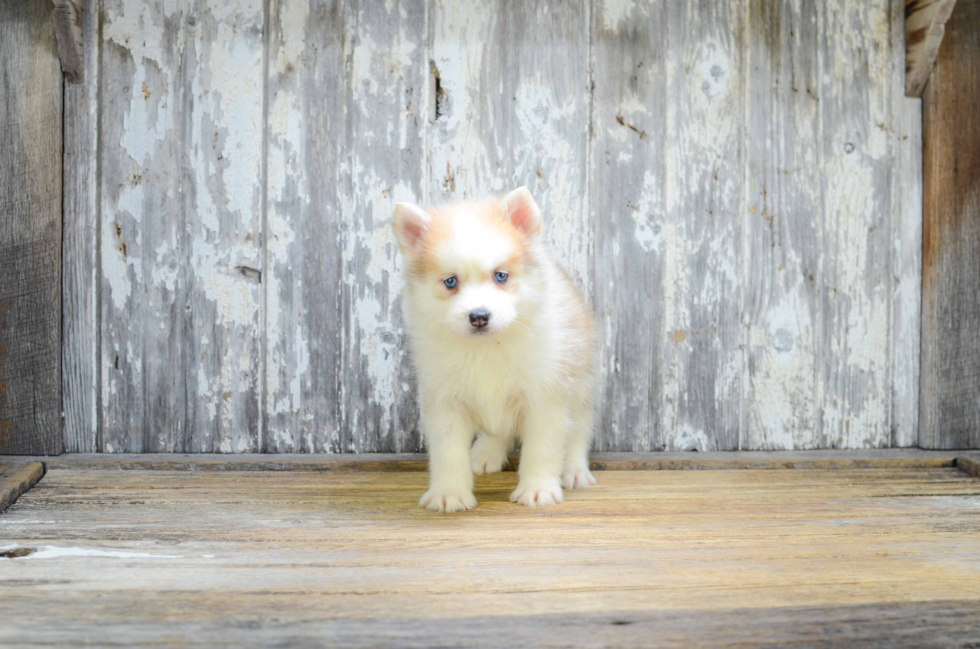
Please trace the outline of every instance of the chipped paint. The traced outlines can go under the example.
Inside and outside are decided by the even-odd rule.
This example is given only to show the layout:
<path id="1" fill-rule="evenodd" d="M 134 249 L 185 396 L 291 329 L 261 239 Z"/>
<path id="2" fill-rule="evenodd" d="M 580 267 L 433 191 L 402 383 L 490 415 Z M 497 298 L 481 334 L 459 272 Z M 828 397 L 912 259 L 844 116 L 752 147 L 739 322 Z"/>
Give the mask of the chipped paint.
<path id="1" fill-rule="evenodd" d="M 917 151 L 895 124 L 901 72 L 886 1 L 830 0 L 817 6 L 782 3 L 780 24 L 759 24 L 758 7 L 738 1 L 694 5 L 617 0 L 556 5 L 350 0 L 312 16 L 308 2 L 272 3 L 267 26 L 261 2 L 201 3 L 121 0 L 105 6 L 100 252 L 103 320 L 101 414 L 105 450 L 336 451 L 419 450 L 419 413 L 401 322 L 401 262 L 388 225 L 394 201 L 439 202 L 486 195 L 528 184 L 545 210 L 549 245 L 600 310 L 603 383 L 599 444 L 603 450 L 856 447 L 888 445 L 904 396 L 915 394 L 917 349 L 905 341 L 918 308 L 915 251 L 922 243 L 898 187 L 915 187 L 914 167 L 893 168 L 899 151 Z M 902 410 L 902 442 L 915 437 Z"/>

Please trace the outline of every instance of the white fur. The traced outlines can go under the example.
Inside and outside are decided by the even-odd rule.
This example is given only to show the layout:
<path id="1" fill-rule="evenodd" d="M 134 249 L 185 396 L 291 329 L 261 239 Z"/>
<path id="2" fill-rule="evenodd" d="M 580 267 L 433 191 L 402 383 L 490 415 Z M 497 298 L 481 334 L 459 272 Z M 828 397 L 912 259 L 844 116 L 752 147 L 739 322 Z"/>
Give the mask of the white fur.
<path id="1" fill-rule="evenodd" d="M 408 333 L 422 393 L 424 433 L 430 455 L 430 486 L 419 505 L 443 512 L 474 508 L 473 473 L 500 472 L 515 441 L 522 443 L 518 485 L 509 499 L 531 507 L 563 503 L 563 488 L 584 488 L 596 483 L 587 466 L 592 437 L 592 400 L 595 366 L 592 318 L 572 284 L 550 258 L 537 230 L 528 237 L 533 264 L 524 271 L 514 293 L 494 285 L 493 274 L 511 256 L 514 240 L 464 210 L 454 214 L 452 236 L 439 250 L 439 264 L 459 277 L 459 291 L 450 299 L 440 294 L 442 278 L 406 277 L 404 301 Z M 403 251 L 410 261 L 419 243 L 403 232 L 407 218 L 423 228 L 428 223 L 415 206 L 398 206 L 394 225 Z M 492 313 L 486 333 L 475 333 L 468 320 L 468 312 L 480 306 Z M 530 201 L 537 219 L 537 206 L 523 188 L 519 198 Z M 514 201 L 515 192 L 503 201 Z"/>

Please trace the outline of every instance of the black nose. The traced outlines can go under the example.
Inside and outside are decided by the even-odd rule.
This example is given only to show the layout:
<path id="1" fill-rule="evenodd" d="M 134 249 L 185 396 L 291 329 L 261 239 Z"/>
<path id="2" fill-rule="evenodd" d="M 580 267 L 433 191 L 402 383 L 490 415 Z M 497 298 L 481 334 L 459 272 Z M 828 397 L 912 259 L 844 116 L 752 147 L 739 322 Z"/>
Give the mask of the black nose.
<path id="1" fill-rule="evenodd" d="M 484 309 L 479 309 L 469 312 L 469 320 L 472 326 L 478 328 L 482 328 L 486 326 L 490 318 L 489 312 Z"/>

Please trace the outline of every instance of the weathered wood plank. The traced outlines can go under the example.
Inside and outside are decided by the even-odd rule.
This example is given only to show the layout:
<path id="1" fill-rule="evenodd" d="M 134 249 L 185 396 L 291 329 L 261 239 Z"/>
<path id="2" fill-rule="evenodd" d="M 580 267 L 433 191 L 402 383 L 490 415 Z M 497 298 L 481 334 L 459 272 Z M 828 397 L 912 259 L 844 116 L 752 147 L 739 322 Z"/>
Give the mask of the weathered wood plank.
<path id="1" fill-rule="evenodd" d="M 689 452 L 617 453 L 598 452 L 591 455 L 593 470 L 719 470 L 752 469 L 935 468 L 955 466 L 959 460 L 980 461 L 980 455 L 913 449 L 872 449 L 867 450 L 754 451 L 693 453 Z M 64 454 L 56 458 L 34 458 L 27 456 L 0 456 L 0 464 L 22 464 L 43 460 L 49 469 L 119 470 L 252 471 L 426 471 L 426 455 L 420 453 L 312 454 L 299 453 L 261 454 L 88 454 Z M 518 456 L 513 455 L 506 470 L 514 470 L 518 463 Z"/>
<path id="2" fill-rule="evenodd" d="M 262 450 L 269 452 L 340 452 L 352 450 L 341 442 L 340 432 L 343 426 L 341 364 L 344 333 L 339 325 L 343 311 L 341 299 L 344 274 L 340 250 L 343 227 L 343 203 L 350 180 L 345 148 L 347 83 L 344 2 L 328 0 L 311 4 L 296 0 L 278 0 L 270 3 L 267 139 L 267 184 L 264 271 L 265 375 L 264 424 Z"/>
<path id="3" fill-rule="evenodd" d="M 503 193 L 522 185 L 529 187 L 544 212 L 548 238 L 555 256 L 590 297 L 592 228 L 588 211 L 587 188 L 590 99 L 590 4 L 584 0 L 576 0 L 558 5 L 540 0 L 517 3 L 479 2 L 447 3 L 431 0 L 429 8 L 429 33 L 432 62 L 431 118 L 428 130 L 426 167 L 428 175 L 426 202 L 434 203 Z"/>
<path id="4" fill-rule="evenodd" d="M 892 143 L 892 201 L 891 205 L 893 272 L 891 347 L 891 380 L 892 386 L 891 445 L 897 447 L 915 446 L 918 442 L 922 255 L 922 117 L 920 101 L 906 97 L 904 91 L 904 53 L 901 45 L 904 41 L 904 0 L 892 0 L 891 26 L 892 66 L 891 90 L 893 99 L 891 128 L 887 131 Z"/>
<path id="5" fill-rule="evenodd" d="M 68 83 L 75 84 L 83 82 L 86 70 L 84 50 L 84 46 L 86 33 L 83 27 L 83 23 L 85 11 L 85 0 L 53 0 L 55 8 L 54 15 L 55 30 L 59 56 L 62 70 Z M 89 0 L 90 4 L 94 4 L 98 0 Z"/>
<path id="6" fill-rule="evenodd" d="M 64 90 L 63 237 L 63 345 L 62 350 L 65 451 L 70 452 L 91 452 L 101 449 L 98 443 L 99 417 L 98 397 L 99 375 L 101 367 L 99 345 L 99 281 L 98 235 L 99 229 L 98 178 L 99 108 L 98 103 L 100 38 L 98 28 L 100 0 L 88 0 L 83 13 L 85 71 L 81 83 L 66 86 Z"/>
<path id="7" fill-rule="evenodd" d="M 625 4 L 607 0 L 599 1 L 593 11 L 592 137 L 589 190 L 591 219 L 595 225 L 594 282 L 595 309 L 600 330 L 601 370 L 596 439 L 596 449 L 645 451 L 664 448 L 666 444 L 662 418 L 663 380 L 660 369 L 665 345 L 679 344 L 665 335 L 663 309 L 666 249 L 666 172 L 664 151 L 666 139 L 666 2 Z"/>
<path id="8" fill-rule="evenodd" d="M 572 493 L 567 502 L 545 514 L 506 501 L 515 475 L 477 476 L 478 509 L 449 519 L 414 506 L 427 477 L 420 473 L 331 474 L 251 472 L 215 473 L 52 470 L 2 518 L 0 549 L 24 555 L 3 562 L 3 578 L 17 590 L 3 599 L 6 622 L 0 626 L 0 644 L 158 644 L 178 642 L 246 646 L 282 642 L 346 646 L 431 645 L 434 637 L 451 646 L 643 646 L 837 646 L 963 646 L 976 641 L 980 591 L 974 570 L 980 547 L 980 523 L 975 514 L 980 481 L 952 467 L 934 470 L 602 472 L 598 487 Z"/>
<path id="9" fill-rule="evenodd" d="M 261 163 L 263 6 L 244 1 L 210 9 L 202 2 L 178 7 L 165 4 L 106 3 L 103 34 L 102 209 L 103 331 L 103 426 L 106 451 L 249 451 L 258 448 L 259 413 L 261 220 Z"/>
<path id="10" fill-rule="evenodd" d="M 0 514 L 14 504 L 20 496 L 28 491 L 43 477 L 45 470 L 44 465 L 38 461 L 15 465 L 0 463 Z"/>
<path id="11" fill-rule="evenodd" d="M 818 338 L 821 315 L 819 266 L 821 259 L 820 229 L 822 199 L 820 183 L 815 181 L 814 170 L 822 174 L 818 136 L 820 119 L 818 94 L 820 90 L 817 4 L 790 0 L 771 2 L 752 0 L 748 6 L 746 81 L 747 106 L 745 140 L 746 241 L 744 309 L 746 348 L 743 449 L 819 448 L 818 362 L 821 356 Z"/>
<path id="12" fill-rule="evenodd" d="M 894 59 L 890 54 L 889 1 L 844 0 L 819 4 L 818 22 L 820 35 L 821 84 L 817 92 L 820 109 L 821 130 L 819 154 L 823 164 L 821 237 L 822 261 L 818 274 L 821 293 L 819 343 L 821 351 L 818 384 L 822 413 L 819 446 L 851 448 L 888 446 L 891 441 L 890 327 L 891 319 L 892 260 L 890 167 L 892 162 L 888 131 L 892 127 L 890 82 Z"/>
<path id="13" fill-rule="evenodd" d="M 661 413 L 665 447 L 669 450 L 734 450 L 740 446 L 743 350 L 741 321 L 743 249 L 742 137 L 744 121 L 744 2 L 704 2 L 666 3 L 666 159 L 664 324 L 668 337 L 660 363 L 663 386 Z"/>
<path id="14" fill-rule="evenodd" d="M 416 389 L 403 332 L 400 300 L 402 285 L 400 255 L 390 227 L 395 201 L 423 202 L 424 134 L 428 119 L 426 95 L 429 67 L 426 55 L 426 9 L 424 0 L 397 0 L 383 5 L 373 0 L 349 0 L 344 29 L 349 55 L 346 137 L 350 178 L 345 205 L 341 252 L 343 260 L 342 316 L 340 323 L 344 345 L 341 367 L 342 414 L 341 448 L 356 452 L 389 452 L 421 450 L 422 445 Z"/>
<path id="15" fill-rule="evenodd" d="M 261 350 L 262 187 L 264 3 L 245 0 L 215 4 L 199 0 L 190 5 L 184 18 L 184 57 L 177 97 L 182 105 L 181 124 L 186 152 L 180 161 L 185 179 L 182 188 L 182 276 L 178 281 L 184 284 L 182 334 L 185 338 L 181 389 L 185 390 L 184 434 L 143 450 L 182 450 L 194 452 L 253 452 L 259 449 Z"/>
<path id="16" fill-rule="evenodd" d="M 980 311 L 977 307 L 980 302 L 980 193 L 976 179 L 980 176 L 980 124 L 975 115 L 980 95 L 980 2 L 963 0 L 957 4 L 950 19 L 936 65 L 923 100 L 923 213 L 922 340 L 919 445 L 928 448 L 980 448 Z"/>
<path id="17" fill-rule="evenodd" d="M 958 456 L 956 459 L 956 466 L 963 471 L 975 477 L 980 478 L 980 457 L 973 458 L 964 456 Z"/>
<path id="18" fill-rule="evenodd" d="M 906 70 L 904 88 L 907 97 L 921 97 L 934 67 L 945 32 L 945 25 L 952 13 L 957 0 L 905 0 L 904 17 L 905 58 Z"/>
<path id="19" fill-rule="evenodd" d="M 37 454 L 57 454 L 63 450 L 61 410 L 61 249 L 63 80 L 57 58 L 51 0 L 0 3 L 0 453 Z"/>

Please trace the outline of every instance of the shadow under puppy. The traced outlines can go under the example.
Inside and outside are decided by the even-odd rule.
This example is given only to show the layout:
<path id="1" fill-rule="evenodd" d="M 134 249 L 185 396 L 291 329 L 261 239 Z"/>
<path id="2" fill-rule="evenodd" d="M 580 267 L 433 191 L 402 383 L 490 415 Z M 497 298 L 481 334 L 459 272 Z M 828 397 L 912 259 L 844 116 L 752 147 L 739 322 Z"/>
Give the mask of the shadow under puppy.
<path id="1" fill-rule="evenodd" d="M 439 511 L 459 511 L 474 508 L 473 475 L 500 471 L 515 441 L 520 441 L 519 483 L 510 500 L 533 507 L 558 504 L 564 500 L 562 488 L 585 488 L 595 483 L 587 461 L 593 433 L 593 391 L 596 372 L 595 319 L 568 275 L 550 258 L 543 240 L 540 209 L 528 190 L 522 187 L 497 200 L 459 203 L 428 211 L 407 202 L 396 205 L 393 227 L 405 261 L 404 301 L 407 333 L 422 396 L 424 434 L 429 453 L 430 489 L 421 497 L 420 506 Z"/>

